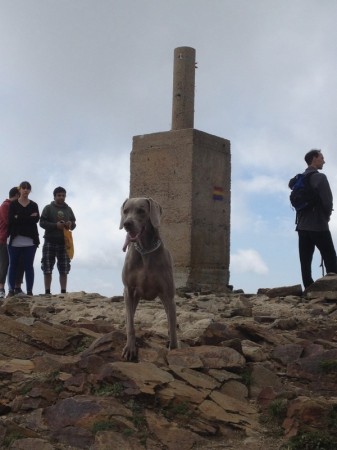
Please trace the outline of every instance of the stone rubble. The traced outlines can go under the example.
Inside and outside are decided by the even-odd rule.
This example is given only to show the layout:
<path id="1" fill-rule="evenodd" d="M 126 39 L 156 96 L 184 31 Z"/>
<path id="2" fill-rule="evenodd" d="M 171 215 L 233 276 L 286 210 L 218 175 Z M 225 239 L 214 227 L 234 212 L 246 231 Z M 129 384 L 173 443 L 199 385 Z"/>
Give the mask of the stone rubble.
<path id="1" fill-rule="evenodd" d="M 293 436 L 302 431 L 326 431 L 332 435 L 337 433 L 337 379 L 337 276 L 327 276 L 318 280 L 303 294 L 300 285 L 260 290 L 254 295 L 240 291 L 216 293 L 176 291 L 179 349 L 167 351 L 167 325 L 165 312 L 160 301 L 141 301 L 136 311 L 135 322 L 139 352 L 138 361 L 128 363 L 120 355 L 126 339 L 125 330 L 124 305 L 122 296 L 108 298 L 95 293 L 81 292 L 50 296 L 14 297 L 3 300 L 0 305 L 0 449 L 33 450 L 85 450 L 174 450 L 259 449 L 277 450 Z M 284 417 L 279 418 L 276 433 L 271 411 L 284 405 Z"/>

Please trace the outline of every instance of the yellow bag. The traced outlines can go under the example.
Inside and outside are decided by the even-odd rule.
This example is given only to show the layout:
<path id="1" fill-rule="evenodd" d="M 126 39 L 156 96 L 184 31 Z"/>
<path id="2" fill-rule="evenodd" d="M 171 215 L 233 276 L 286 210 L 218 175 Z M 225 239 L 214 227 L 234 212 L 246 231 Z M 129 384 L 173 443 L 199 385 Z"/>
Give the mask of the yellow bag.
<path id="1" fill-rule="evenodd" d="M 66 251 L 68 255 L 69 258 L 72 259 L 74 255 L 74 247 L 72 233 L 71 231 L 65 228 L 64 229 L 64 238 Z"/>

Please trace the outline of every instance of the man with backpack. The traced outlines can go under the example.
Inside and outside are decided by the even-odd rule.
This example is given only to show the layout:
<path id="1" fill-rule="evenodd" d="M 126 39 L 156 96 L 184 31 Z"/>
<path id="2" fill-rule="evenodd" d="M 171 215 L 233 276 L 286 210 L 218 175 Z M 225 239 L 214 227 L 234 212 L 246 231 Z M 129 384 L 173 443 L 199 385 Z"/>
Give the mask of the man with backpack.
<path id="1" fill-rule="evenodd" d="M 320 251 L 326 270 L 327 274 L 337 274 L 337 262 L 336 253 L 329 228 L 329 222 L 333 207 L 333 198 L 329 183 L 325 174 L 319 173 L 325 163 L 323 155 L 320 150 L 314 149 L 306 154 L 304 158 L 308 166 L 304 173 L 304 179 L 307 186 L 303 191 L 303 198 L 305 190 L 307 197 L 311 197 L 297 207 L 296 228 L 299 238 L 299 253 L 303 285 L 305 289 L 313 283 L 311 268 L 315 246 Z M 296 181 L 300 175 L 289 181 L 289 187 L 294 190 L 291 196 L 295 194 L 296 188 Z"/>

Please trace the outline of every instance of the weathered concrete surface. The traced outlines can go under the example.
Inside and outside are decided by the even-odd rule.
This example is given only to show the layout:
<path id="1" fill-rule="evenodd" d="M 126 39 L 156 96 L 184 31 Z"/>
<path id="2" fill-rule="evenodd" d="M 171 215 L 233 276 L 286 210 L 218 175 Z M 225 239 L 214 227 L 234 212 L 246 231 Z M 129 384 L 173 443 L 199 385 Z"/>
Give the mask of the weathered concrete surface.
<path id="1" fill-rule="evenodd" d="M 160 227 L 161 235 L 174 260 L 174 274 L 176 286 L 181 288 L 187 286 L 192 290 L 208 289 L 220 291 L 224 291 L 229 281 L 230 231 L 231 166 L 230 141 L 192 128 L 188 128 L 133 137 L 133 146 L 130 158 L 130 197 L 152 197 L 164 208 Z M 213 196 L 219 192 L 218 200 Z"/>

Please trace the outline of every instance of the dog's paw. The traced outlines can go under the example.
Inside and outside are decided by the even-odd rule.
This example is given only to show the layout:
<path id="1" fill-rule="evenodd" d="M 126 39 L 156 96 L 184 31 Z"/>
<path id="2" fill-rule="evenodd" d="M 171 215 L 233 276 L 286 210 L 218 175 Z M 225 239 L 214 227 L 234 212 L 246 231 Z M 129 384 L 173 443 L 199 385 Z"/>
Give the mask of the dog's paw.
<path id="1" fill-rule="evenodd" d="M 135 346 L 125 345 L 125 346 L 122 352 L 122 357 L 128 361 L 133 361 L 137 360 L 137 350 Z"/>

